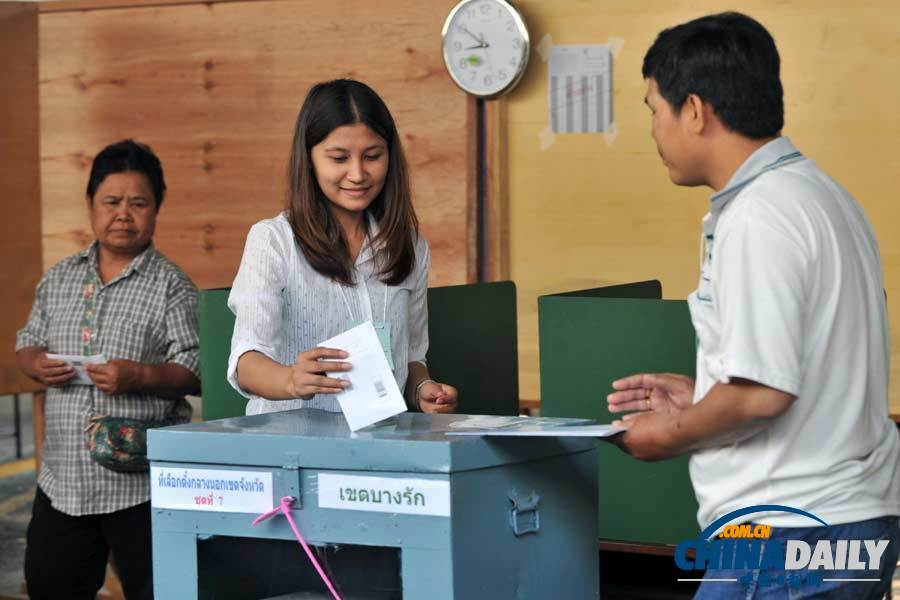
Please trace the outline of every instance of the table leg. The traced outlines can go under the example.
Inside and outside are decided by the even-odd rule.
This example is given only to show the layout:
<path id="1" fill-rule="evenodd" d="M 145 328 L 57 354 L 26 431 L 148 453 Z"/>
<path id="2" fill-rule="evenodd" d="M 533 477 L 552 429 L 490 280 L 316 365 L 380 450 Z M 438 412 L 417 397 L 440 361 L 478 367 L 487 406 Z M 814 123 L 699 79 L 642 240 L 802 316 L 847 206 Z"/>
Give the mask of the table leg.
<path id="1" fill-rule="evenodd" d="M 22 441 L 21 420 L 19 400 L 19 393 L 14 393 L 13 398 L 14 426 L 15 450 L 17 460 L 22 458 Z"/>
<path id="2" fill-rule="evenodd" d="M 46 391 L 33 392 L 32 399 L 32 424 L 34 441 L 35 476 L 39 475 L 41 460 L 41 454 L 45 429 L 45 409 Z"/>
<path id="3" fill-rule="evenodd" d="M 403 589 L 403 598 L 413 600 L 450 600 L 454 599 L 453 580 L 453 565 L 452 554 L 449 549 L 437 549 L 405 548 L 401 551 L 401 566 Z"/>
<path id="4" fill-rule="evenodd" d="M 167 600 L 176 598 L 180 600 L 196 600 L 198 596 L 197 543 L 197 534 L 177 532 L 161 531 L 154 525 L 153 532 L 153 564 L 154 598 L 158 600 Z"/>

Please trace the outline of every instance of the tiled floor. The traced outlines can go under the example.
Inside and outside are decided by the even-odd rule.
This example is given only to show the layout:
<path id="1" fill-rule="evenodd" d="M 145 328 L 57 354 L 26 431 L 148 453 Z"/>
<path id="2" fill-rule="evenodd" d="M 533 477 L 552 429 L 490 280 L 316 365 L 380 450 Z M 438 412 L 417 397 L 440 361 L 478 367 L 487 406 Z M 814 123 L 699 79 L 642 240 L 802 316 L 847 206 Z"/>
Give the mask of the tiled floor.
<path id="1" fill-rule="evenodd" d="M 0 595 L 18 592 L 23 580 L 23 565 L 25 546 L 25 534 L 31 511 L 31 505 L 35 488 L 34 470 L 10 474 L 0 478 Z"/>
<path id="2" fill-rule="evenodd" d="M 13 396 L 0 396 L 0 464 L 16 459 L 15 446 L 15 441 L 13 437 L 14 421 Z M 21 443 L 22 456 L 32 456 L 34 451 L 31 412 L 32 399 L 30 394 L 19 394 L 19 400 Z"/>
<path id="3" fill-rule="evenodd" d="M 19 398 L 22 454 L 30 459 L 16 461 L 15 442 L 11 435 L 13 428 L 13 396 L 0 396 L 0 595 L 18 592 L 23 580 L 23 564 L 25 544 L 25 533 L 30 516 L 35 487 L 35 477 L 31 458 L 34 451 L 31 412 L 31 394 L 22 394 Z"/>

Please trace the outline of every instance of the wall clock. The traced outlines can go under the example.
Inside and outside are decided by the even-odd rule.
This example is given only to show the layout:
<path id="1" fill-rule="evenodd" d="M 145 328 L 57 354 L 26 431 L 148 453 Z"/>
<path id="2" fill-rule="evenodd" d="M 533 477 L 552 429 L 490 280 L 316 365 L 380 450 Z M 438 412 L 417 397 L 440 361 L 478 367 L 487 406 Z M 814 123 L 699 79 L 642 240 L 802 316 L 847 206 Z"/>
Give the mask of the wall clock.
<path id="1" fill-rule="evenodd" d="M 448 72 L 455 83 L 466 92 L 479 98 L 494 98 L 509 92 L 521 78 L 525 71 L 529 57 L 530 45 L 528 31 L 521 14 L 506 0 L 462 0 L 451 11 L 447 17 L 442 32 L 443 56 Z"/>

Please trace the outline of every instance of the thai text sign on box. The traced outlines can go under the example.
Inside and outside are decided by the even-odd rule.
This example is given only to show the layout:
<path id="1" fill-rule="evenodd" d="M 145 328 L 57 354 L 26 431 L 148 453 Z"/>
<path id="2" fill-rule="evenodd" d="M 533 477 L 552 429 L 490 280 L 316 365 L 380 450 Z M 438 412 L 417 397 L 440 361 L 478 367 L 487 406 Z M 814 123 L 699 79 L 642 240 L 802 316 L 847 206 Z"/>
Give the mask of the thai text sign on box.
<path id="1" fill-rule="evenodd" d="M 164 508 L 182 510 L 197 510 L 215 512 L 230 512 L 259 514 L 272 510 L 273 504 L 272 473 L 271 472 L 173 468 L 151 466 L 151 506 L 155 508 Z"/>
<path id="2" fill-rule="evenodd" d="M 318 506 L 323 508 L 450 517 L 450 488 L 449 481 L 418 479 L 360 476 L 318 473 Z"/>

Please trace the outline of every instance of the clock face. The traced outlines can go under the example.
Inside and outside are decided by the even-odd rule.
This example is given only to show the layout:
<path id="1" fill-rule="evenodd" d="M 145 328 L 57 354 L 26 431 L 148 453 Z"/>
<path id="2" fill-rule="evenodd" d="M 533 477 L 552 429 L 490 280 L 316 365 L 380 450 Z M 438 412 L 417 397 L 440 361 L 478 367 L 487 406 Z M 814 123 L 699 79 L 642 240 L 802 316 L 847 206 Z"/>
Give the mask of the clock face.
<path id="1" fill-rule="evenodd" d="M 449 13 L 442 32 L 444 61 L 454 82 L 465 91 L 479 97 L 494 97 L 511 89 L 521 77 L 528 62 L 529 50 L 529 41 L 527 29 L 519 13 L 506 0 L 463 0 Z"/>

